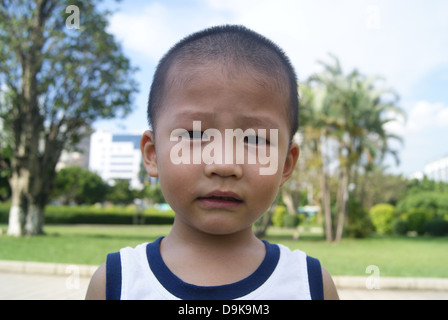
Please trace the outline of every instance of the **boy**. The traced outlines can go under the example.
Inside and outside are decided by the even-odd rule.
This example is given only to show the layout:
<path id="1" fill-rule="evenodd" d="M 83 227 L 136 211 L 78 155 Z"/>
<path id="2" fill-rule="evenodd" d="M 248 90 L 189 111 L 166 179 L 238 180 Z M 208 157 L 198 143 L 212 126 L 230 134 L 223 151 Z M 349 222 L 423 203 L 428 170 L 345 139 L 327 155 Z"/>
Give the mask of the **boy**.
<path id="1" fill-rule="evenodd" d="M 291 176 L 299 155 L 299 146 L 292 140 L 298 126 L 298 104 L 296 75 L 287 57 L 275 44 L 252 31 L 240 26 L 221 26 L 204 30 L 189 36 L 178 43 L 162 58 L 155 73 L 148 104 L 148 117 L 152 130 L 144 133 L 141 142 L 144 167 L 150 176 L 159 178 L 163 194 L 175 213 L 175 219 L 170 233 L 152 243 L 147 243 L 109 255 L 105 264 L 100 267 L 92 278 L 87 294 L 88 299 L 319 299 L 338 299 L 337 293 L 331 277 L 318 261 L 297 250 L 291 252 L 288 248 L 259 240 L 252 232 L 252 225 L 270 206 L 282 184 Z M 273 162 L 276 170 L 267 170 Z"/>

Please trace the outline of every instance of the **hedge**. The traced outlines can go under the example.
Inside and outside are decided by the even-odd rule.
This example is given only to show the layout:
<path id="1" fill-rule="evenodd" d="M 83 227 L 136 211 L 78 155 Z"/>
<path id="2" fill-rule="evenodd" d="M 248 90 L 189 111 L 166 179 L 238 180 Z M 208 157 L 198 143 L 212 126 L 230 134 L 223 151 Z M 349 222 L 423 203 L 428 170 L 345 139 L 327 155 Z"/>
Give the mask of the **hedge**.
<path id="1" fill-rule="evenodd" d="M 377 232 L 381 234 L 388 234 L 392 233 L 395 220 L 397 217 L 396 210 L 394 206 L 390 204 L 385 203 L 381 203 L 375 205 L 370 209 L 369 214 L 371 220 Z"/>
<path id="2" fill-rule="evenodd" d="M 123 207 L 114 206 L 106 208 L 100 208 L 93 206 L 76 206 L 72 207 L 68 206 L 56 206 L 50 205 L 46 207 L 45 214 L 45 224 L 133 224 L 135 212 L 135 206 Z M 161 211 L 155 208 L 150 208 L 143 211 L 144 215 L 144 224 L 172 224 L 174 220 L 174 212 L 171 210 L 165 211 Z M 8 222 L 9 211 L 10 205 L 3 202 L 0 206 L 0 223 L 7 224 Z"/>

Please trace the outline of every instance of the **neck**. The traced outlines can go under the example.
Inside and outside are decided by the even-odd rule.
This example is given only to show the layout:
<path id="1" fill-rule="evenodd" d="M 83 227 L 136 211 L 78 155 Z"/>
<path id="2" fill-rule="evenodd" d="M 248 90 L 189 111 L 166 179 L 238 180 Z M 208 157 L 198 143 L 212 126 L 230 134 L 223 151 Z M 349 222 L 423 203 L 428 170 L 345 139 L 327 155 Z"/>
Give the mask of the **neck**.
<path id="1" fill-rule="evenodd" d="M 218 255 L 222 256 L 228 254 L 234 255 L 239 252 L 260 248 L 264 249 L 264 245 L 254 234 L 251 227 L 239 231 L 231 234 L 218 235 L 206 233 L 184 224 L 175 221 L 169 234 L 163 240 L 165 247 L 168 247 L 186 250 L 192 253 L 197 252 L 213 256 Z"/>
<path id="2" fill-rule="evenodd" d="M 160 248 L 162 258 L 170 270 L 177 276 L 185 282 L 205 286 L 229 284 L 245 278 L 254 272 L 264 259 L 266 250 L 264 243 L 255 237 L 250 227 L 235 233 L 222 235 L 207 234 L 191 227 L 175 221 L 172 229 L 168 235 L 162 240 Z"/>

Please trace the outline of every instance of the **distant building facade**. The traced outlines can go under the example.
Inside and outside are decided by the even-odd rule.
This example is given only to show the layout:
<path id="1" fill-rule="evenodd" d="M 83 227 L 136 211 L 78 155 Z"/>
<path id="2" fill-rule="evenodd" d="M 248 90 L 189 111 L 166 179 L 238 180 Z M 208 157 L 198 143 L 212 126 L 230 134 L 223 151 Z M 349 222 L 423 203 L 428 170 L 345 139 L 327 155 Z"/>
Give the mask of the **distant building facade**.
<path id="1" fill-rule="evenodd" d="M 56 166 L 56 171 L 72 166 L 78 166 L 82 168 L 87 170 L 89 166 L 90 141 L 90 136 L 87 136 L 78 143 L 76 147 L 77 151 L 69 151 L 63 150 Z"/>
<path id="2" fill-rule="evenodd" d="M 106 130 L 98 130 L 90 136 L 89 170 L 98 174 L 109 184 L 113 184 L 115 179 L 124 179 L 129 181 L 132 188 L 137 189 L 141 189 L 143 185 L 139 178 L 139 174 L 141 169 L 142 158 L 140 150 L 140 143 L 141 135 L 119 134 L 113 134 Z"/>

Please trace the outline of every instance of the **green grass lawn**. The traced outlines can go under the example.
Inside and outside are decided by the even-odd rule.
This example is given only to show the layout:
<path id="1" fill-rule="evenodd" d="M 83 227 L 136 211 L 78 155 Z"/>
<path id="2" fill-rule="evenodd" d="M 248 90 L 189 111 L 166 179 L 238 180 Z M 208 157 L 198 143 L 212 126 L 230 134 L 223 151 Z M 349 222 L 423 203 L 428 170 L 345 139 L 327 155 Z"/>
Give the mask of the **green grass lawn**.
<path id="1" fill-rule="evenodd" d="M 367 266 L 372 265 L 378 266 L 381 276 L 418 277 L 439 277 L 448 278 L 448 237 L 435 238 L 431 237 L 373 237 L 365 239 L 345 239 L 338 244 L 332 244 L 325 242 L 319 234 L 303 233 L 299 240 L 292 240 L 292 230 L 271 228 L 266 239 L 274 243 L 281 243 L 293 249 L 300 249 L 321 260 L 322 264 L 334 275 L 350 275 L 365 276 Z M 0 237 L 0 260 L 14 260 L 48 262 L 100 265 L 104 261 L 107 253 L 118 251 L 121 247 L 131 246 L 150 241 L 169 232 L 170 226 L 165 225 L 151 226 L 59 226 L 47 225 L 45 229 L 47 235 L 43 236 L 15 238 L 4 235 Z M 1 229 L 6 230 L 6 225 L 0 225 Z"/>

